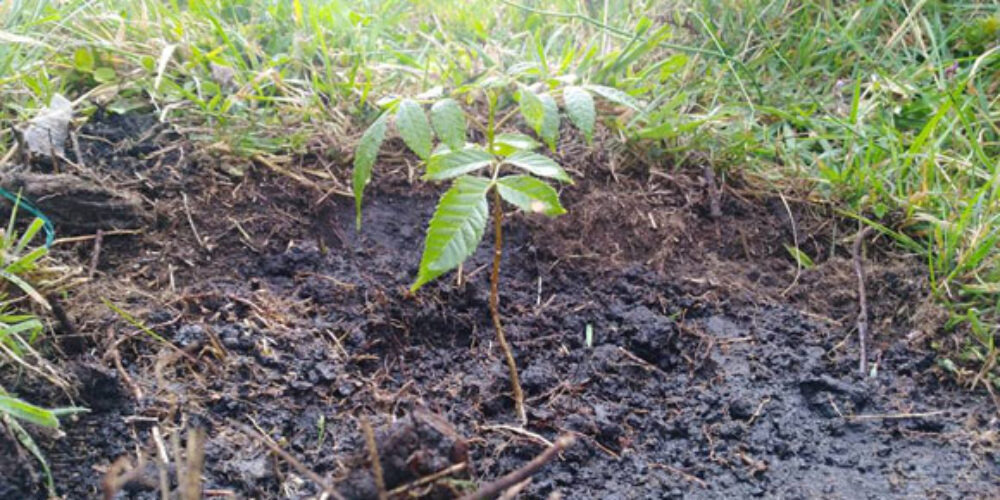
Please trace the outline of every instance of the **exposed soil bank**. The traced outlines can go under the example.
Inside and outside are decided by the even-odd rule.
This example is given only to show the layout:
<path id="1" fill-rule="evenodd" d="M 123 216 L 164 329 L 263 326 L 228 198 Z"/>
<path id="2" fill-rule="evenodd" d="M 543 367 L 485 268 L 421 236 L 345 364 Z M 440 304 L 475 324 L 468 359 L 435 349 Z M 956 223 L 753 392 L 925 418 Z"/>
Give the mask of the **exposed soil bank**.
<path id="1" fill-rule="evenodd" d="M 296 498 L 318 496 L 319 488 L 245 428 L 255 425 L 305 466 L 354 499 L 374 495 L 359 418 L 368 418 L 376 428 L 387 488 L 394 488 L 469 459 L 447 479 L 413 490 L 444 499 L 517 468 L 545 449 L 543 440 L 573 432 L 578 443 L 531 480 L 526 498 L 649 498 L 784 497 L 788 498 L 991 497 L 1000 487 L 995 410 L 986 399 L 939 380 L 927 342 L 928 315 L 918 269 L 878 254 L 868 258 L 876 377 L 862 379 L 856 372 L 858 346 L 851 331 L 857 304 L 846 249 L 831 243 L 832 226 L 811 225 L 804 210 L 791 206 L 802 246 L 819 264 L 799 276 L 784 246 L 794 238 L 785 205 L 728 190 L 721 198 L 722 218 L 712 219 L 699 173 L 650 174 L 637 167 L 609 175 L 598 151 L 573 157 L 585 179 L 563 193 L 570 214 L 555 221 L 515 216 L 508 220 L 500 302 L 526 390 L 531 434 L 516 432 L 504 365 L 494 342 L 488 311 L 488 249 L 467 262 L 463 284 L 450 275 L 411 298 L 404 292 L 415 274 L 425 225 L 435 203 L 433 188 L 411 186 L 399 173 L 379 176 L 367 197 L 363 232 L 353 232 L 353 200 L 309 191 L 282 177 L 258 172 L 235 178 L 207 168 L 196 176 L 175 150 L 171 162 L 132 161 L 124 172 L 110 168 L 97 154 L 86 164 L 112 179 L 135 176 L 156 220 L 145 235 L 106 238 L 97 280 L 76 292 L 71 312 L 89 344 L 67 361 L 79 386 L 79 402 L 93 411 L 65 424 L 66 437 L 39 436 L 60 492 L 68 498 L 99 498 L 105 473 L 122 474 L 139 452 L 146 458 L 116 497 L 159 498 L 155 427 L 170 457 L 167 478 L 175 488 L 177 464 L 170 438 L 185 442 L 183 427 L 206 429 L 204 487 L 218 495 L 230 491 L 242 498 Z M 35 465 L 0 437 L 0 498 L 45 497 Z M 105 296 L 168 340 L 172 347 L 149 338 L 102 305 Z M 62 394 L 3 381 L 21 395 L 56 405 L 67 401 Z M 92 247 L 83 243 L 67 255 L 89 263 Z"/>

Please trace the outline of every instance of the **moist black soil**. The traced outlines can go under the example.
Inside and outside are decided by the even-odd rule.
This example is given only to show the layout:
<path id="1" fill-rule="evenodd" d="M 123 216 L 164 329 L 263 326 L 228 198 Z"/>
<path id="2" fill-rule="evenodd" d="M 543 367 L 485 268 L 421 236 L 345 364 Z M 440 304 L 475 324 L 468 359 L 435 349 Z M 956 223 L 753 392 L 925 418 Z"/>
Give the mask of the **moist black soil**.
<path id="1" fill-rule="evenodd" d="M 353 230 L 353 199 L 311 188 L 266 169 L 218 169 L 205 157 L 192 169 L 190 146 L 158 134 L 123 133 L 136 123 L 104 120 L 95 125 L 114 143 L 131 140 L 132 160 L 107 162 L 109 148 L 87 149 L 85 166 L 141 196 L 153 218 L 144 234 L 104 237 L 95 279 L 75 290 L 66 305 L 87 348 L 65 355 L 65 365 L 77 389 L 73 401 L 92 411 L 64 422 L 62 437 L 32 429 L 50 463 L 59 494 L 72 498 L 159 498 L 160 470 L 175 489 L 186 437 L 205 429 L 203 487 L 206 494 L 256 498 L 317 498 L 322 490 L 309 476 L 272 452 L 260 432 L 350 499 L 376 497 L 361 420 L 373 424 L 387 489 L 399 488 L 451 466 L 453 474 L 406 490 L 409 494 L 448 499 L 524 465 L 560 434 L 575 435 L 577 443 L 534 477 L 522 494 L 526 498 L 785 497 L 789 498 L 992 497 L 1000 485 L 996 410 L 985 396 L 955 386 L 935 365 L 936 316 L 916 261 L 872 248 L 865 257 L 873 332 L 871 377 L 857 374 L 858 347 L 853 328 L 858 303 L 845 226 L 811 214 L 809 205 L 758 196 L 731 178 L 718 196 L 723 216 L 713 219 L 701 169 L 622 167 L 609 171 L 606 151 L 581 149 L 563 160 L 581 179 L 562 193 L 569 214 L 555 220 L 511 214 L 506 220 L 500 303 L 526 392 L 529 425 L 517 429 L 506 373 L 488 314 L 490 248 L 482 248 L 465 266 L 461 283 L 452 272 L 413 296 L 406 292 L 419 262 L 423 229 L 435 205 L 436 187 L 407 182 L 406 169 L 388 160 L 366 194 L 363 230 Z M 39 467 L 4 434 L 0 441 L 0 498 L 45 498 Z M 31 400 L 54 406 L 70 402 L 68 396 L 27 379 L 18 384 L 5 379 L 4 386 Z M 799 271 L 785 246 L 795 240 L 817 261 L 816 267 Z M 64 251 L 64 258 L 91 262 L 92 241 Z M 159 341 L 104 305 L 105 298 L 164 339 Z M 345 179 L 347 167 L 331 165 L 328 172 Z M 46 339 L 52 350 L 67 338 Z"/>

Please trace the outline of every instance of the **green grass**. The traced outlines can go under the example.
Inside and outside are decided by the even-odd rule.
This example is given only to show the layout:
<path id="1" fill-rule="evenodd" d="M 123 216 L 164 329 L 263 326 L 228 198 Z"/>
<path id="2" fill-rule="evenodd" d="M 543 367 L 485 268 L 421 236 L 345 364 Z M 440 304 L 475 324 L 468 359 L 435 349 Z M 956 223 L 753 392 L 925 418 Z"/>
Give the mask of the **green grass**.
<path id="1" fill-rule="evenodd" d="M 0 90 L 6 98 L 0 113 L 0 155 L 13 144 L 8 127 L 29 117 L 58 91 L 77 101 L 81 117 L 101 106 L 116 111 L 152 109 L 215 152 L 248 159 L 254 155 L 326 155 L 337 161 L 376 115 L 380 98 L 457 88 L 497 71 L 520 74 L 522 79 L 539 81 L 556 77 L 615 87 L 632 95 L 636 109 L 608 122 L 648 155 L 678 160 L 707 158 L 721 172 L 734 171 L 763 187 L 833 204 L 844 214 L 874 226 L 925 261 L 935 297 L 953 314 L 945 328 L 961 333 L 962 344 L 942 346 L 950 368 L 967 380 L 996 379 L 994 337 L 1000 321 L 1000 253 L 997 249 L 1000 209 L 1000 2 L 776 0 L 621 1 L 443 1 L 179 1 L 72 0 L 51 4 L 16 0 L 0 3 Z"/>

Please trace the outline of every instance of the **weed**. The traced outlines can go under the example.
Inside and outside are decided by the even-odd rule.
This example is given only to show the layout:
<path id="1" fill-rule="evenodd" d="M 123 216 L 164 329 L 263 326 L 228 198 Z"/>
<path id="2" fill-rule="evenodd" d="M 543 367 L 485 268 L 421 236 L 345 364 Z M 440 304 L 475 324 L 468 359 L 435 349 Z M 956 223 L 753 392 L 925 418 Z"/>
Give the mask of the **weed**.
<path id="1" fill-rule="evenodd" d="M 32 242 L 46 224 L 45 220 L 36 217 L 21 234 L 15 228 L 19 199 L 13 207 L 7 228 L 0 231 L 0 294 L 5 300 L 0 300 L 0 363 L 10 365 L 65 390 L 68 386 L 58 369 L 50 365 L 33 347 L 34 342 L 44 330 L 44 325 L 32 314 L 20 314 L 11 312 L 11 306 L 20 302 L 20 298 L 8 299 L 15 292 L 46 309 L 50 309 L 49 302 L 33 283 L 42 283 L 42 290 L 51 290 L 53 284 L 72 276 L 71 272 L 61 273 L 59 267 L 47 267 L 44 260 L 48 253 L 48 245 L 32 246 Z M 46 482 L 50 495 L 55 495 L 54 483 L 45 458 L 28 431 L 20 422 L 53 429 L 59 429 L 59 418 L 68 415 L 88 411 L 83 408 L 72 407 L 52 409 L 41 408 L 9 393 L 0 385 L 0 420 L 22 446 L 37 459 L 46 477 Z"/>

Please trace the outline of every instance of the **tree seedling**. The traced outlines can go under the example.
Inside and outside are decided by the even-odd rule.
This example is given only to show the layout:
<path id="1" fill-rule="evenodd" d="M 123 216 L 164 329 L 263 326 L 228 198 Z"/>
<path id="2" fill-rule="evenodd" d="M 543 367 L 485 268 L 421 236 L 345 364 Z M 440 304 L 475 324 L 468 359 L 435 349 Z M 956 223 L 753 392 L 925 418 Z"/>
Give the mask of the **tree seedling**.
<path id="1" fill-rule="evenodd" d="M 355 151 L 353 174 L 353 189 L 356 206 L 356 223 L 360 231 L 363 190 L 370 180 L 377 154 L 385 138 L 390 119 L 394 119 L 396 129 L 408 148 L 420 158 L 425 166 L 423 180 L 450 181 L 451 185 L 441 198 L 427 228 L 423 252 L 417 276 L 409 290 L 414 293 L 425 284 L 458 267 L 473 254 L 483 238 L 492 207 L 494 243 L 489 302 L 492 321 L 509 370 L 516 413 L 522 424 L 526 422 L 524 400 L 514 356 L 504 334 L 499 309 L 499 275 L 502 251 L 503 201 L 524 212 L 554 216 L 565 213 L 557 191 L 549 182 L 572 184 L 572 179 L 558 163 L 538 152 L 542 145 L 531 136 L 519 133 L 500 133 L 501 126 L 518 113 L 553 152 L 560 135 L 560 110 L 555 96 L 561 96 L 564 113 L 589 143 L 592 139 L 596 113 L 592 93 L 631 106 L 630 97 L 612 88 L 597 86 L 562 86 L 554 79 L 534 86 L 545 88 L 542 92 L 504 76 L 491 76 L 476 84 L 458 89 L 452 96 L 431 102 L 429 119 L 423 107 L 427 101 L 405 98 L 385 102 L 383 111 L 362 136 Z M 471 104 L 486 101 L 486 124 L 472 122 L 482 140 L 469 143 L 467 114 L 457 99 L 462 96 Z"/>

